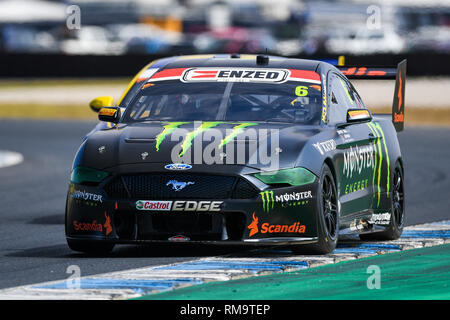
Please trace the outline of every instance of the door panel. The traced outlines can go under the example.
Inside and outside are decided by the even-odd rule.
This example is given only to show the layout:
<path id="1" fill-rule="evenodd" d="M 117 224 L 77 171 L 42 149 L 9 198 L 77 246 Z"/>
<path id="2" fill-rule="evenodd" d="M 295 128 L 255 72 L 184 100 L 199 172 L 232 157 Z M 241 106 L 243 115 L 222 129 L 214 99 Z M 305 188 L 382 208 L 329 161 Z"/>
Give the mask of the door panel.
<path id="1" fill-rule="evenodd" d="M 337 129 L 340 137 L 337 147 L 340 151 L 338 155 L 337 163 L 338 173 L 340 176 L 338 187 L 340 197 L 341 209 L 341 215 L 345 216 L 368 210 L 372 206 L 374 172 L 376 168 L 376 154 L 374 140 L 376 137 L 372 136 L 372 131 L 367 123 L 360 123 L 347 126 L 345 129 Z"/>
<path id="2" fill-rule="evenodd" d="M 374 140 L 378 137 L 367 123 L 354 123 L 345 125 L 342 129 L 337 128 L 337 148 L 339 151 L 335 163 L 337 170 L 336 174 L 338 177 L 338 187 L 341 209 L 341 216 L 345 217 L 371 208 L 372 202 L 373 181 L 375 165 L 375 147 Z M 357 99 L 357 95 L 348 81 L 336 73 L 330 72 L 328 75 L 329 108 L 327 112 L 329 116 L 329 124 L 334 125 L 345 123 L 346 121 L 347 110 L 363 107 L 362 103 Z"/>

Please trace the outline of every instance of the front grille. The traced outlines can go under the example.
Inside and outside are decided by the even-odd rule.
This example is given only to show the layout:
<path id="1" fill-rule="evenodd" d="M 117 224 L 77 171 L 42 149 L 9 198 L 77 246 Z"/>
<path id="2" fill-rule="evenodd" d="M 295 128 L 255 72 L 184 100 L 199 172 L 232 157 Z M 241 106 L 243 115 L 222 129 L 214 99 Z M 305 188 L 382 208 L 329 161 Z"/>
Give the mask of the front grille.
<path id="1" fill-rule="evenodd" d="M 109 197 L 121 199 L 142 199 L 151 200 L 174 199 L 250 199 L 258 196 L 258 191 L 250 184 L 241 178 L 230 176 L 207 175 L 201 174 L 166 174 L 148 173 L 144 174 L 123 175 L 115 178 L 107 184 L 104 189 Z M 190 183 L 191 183 L 182 188 L 182 183 Z M 173 189 L 177 187 L 178 191 Z M 173 183 L 168 183 L 173 180 Z"/>

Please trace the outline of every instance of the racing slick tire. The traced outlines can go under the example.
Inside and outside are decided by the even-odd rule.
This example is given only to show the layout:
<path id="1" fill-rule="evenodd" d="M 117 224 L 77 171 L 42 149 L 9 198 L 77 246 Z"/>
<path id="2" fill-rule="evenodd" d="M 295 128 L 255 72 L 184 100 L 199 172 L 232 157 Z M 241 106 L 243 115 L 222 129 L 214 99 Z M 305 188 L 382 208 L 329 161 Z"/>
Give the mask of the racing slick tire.
<path id="1" fill-rule="evenodd" d="M 74 239 L 67 239 L 68 246 L 73 250 L 76 251 L 91 254 L 105 254 L 110 253 L 113 249 L 115 244 L 111 243 L 104 243 L 97 241 L 82 240 Z"/>
<path id="2" fill-rule="evenodd" d="M 332 252 L 336 247 L 338 239 L 339 223 L 339 211 L 337 203 L 337 194 L 334 176 L 327 164 L 324 164 L 322 168 L 317 191 L 318 213 L 318 242 L 313 244 L 293 246 L 291 249 L 296 254 L 326 254 Z"/>
<path id="3" fill-rule="evenodd" d="M 402 167 L 398 161 L 395 166 L 393 177 L 391 181 L 392 187 L 392 191 L 390 192 L 391 204 L 391 219 L 388 227 L 384 231 L 368 234 L 360 234 L 360 240 L 379 241 L 394 240 L 399 239 L 403 231 L 404 221 L 404 188 L 403 171 Z"/>

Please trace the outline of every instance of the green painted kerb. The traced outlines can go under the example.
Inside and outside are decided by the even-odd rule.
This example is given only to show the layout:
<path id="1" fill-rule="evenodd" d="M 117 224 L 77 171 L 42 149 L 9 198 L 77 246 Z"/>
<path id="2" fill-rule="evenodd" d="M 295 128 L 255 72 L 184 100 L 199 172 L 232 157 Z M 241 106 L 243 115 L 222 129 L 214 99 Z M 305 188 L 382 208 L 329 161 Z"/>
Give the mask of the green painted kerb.
<path id="1" fill-rule="evenodd" d="M 141 299 L 168 299 L 172 300 L 185 299 L 213 300 L 218 299 L 232 300 L 237 299 L 280 299 L 284 300 L 293 299 L 297 300 L 310 299 L 382 300 L 391 299 L 405 300 L 440 299 L 450 299 L 450 244 L 425 248 L 415 249 L 358 259 L 294 272 L 222 282 L 217 282 L 173 290 L 173 291 L 146 296 Z M 368 289 L 367 282 L 372 273 L 368 273 L 368 268 L 371 264 L 380 267 L 380 289 Z"/>

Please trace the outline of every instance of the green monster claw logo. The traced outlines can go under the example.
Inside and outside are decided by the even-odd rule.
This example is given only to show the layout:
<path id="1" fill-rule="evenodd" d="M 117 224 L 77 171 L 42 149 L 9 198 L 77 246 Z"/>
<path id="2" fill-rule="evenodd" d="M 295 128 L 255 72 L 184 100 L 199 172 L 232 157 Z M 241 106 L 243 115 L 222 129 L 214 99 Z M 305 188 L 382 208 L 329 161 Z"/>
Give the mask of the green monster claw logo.
<path id="1" fill-rule="evenodd" d="M 377 207 L 379 207 L 381 198 L 380 194 L 381 190 L 380 186 L 381 180 L 381 170 L 383 159 L 383 152 L 381 143 L 379 138 L 381 137 L 383 142 L 385 154 L 386 154 L 387 172 L 387 180 L 386 184 L 387 190 L 387 197 L 389 197 L 390 187 L 390 163 L 388 151 L 385 139 L 384 133 L 379 123 L 368 123 L 367 125 L 374 135 L 378 138 L 376 142 L 373 142 L 375 151 L 375 163 L 373 175 L 373 181 L 372 185 L 375 186 L 375 180 L 377 163 L 378 163 L 378 167 L 377 190 L 377 196 L 378 200 L 377 203 Z M 375 192 L 372 196 L 375 197 Z M 379 155 L 379 160 L 377 159 Z"/>
<path id="2" fill-rule="evenodd" d="M 246 127 L 258 125 L 258 123 L 243 123 L 233 127 L 233 131 L 223 139 L 222 140 L 219 146 L 219 148 L 223 147 L 224 146 L 231 141 L 238 135 L 242 133 Z"/>
<path id="3" fill-rule="evenodd" d="M 190 122 L 173 122 L 163 127 L 164 129 L 156 138 L 156 150 L 159 151 L 159 147 L 160 145 L 167 135 L 171 134 L 174 131 L 181 125 L 189 123 Z"/>
<path id="4" fill-rule="evenodd" d="M 226 122 L 221 122 L 204 122 L 192 132 L 188 133 L 182 145 L 182 149 L 179 155 L 180 157 L 183 156 L 192 145 L 192 141 L 194 140 L 196 136 L 207 130 L 215 127 Z M 159 151 L 159 147 L 166 137 L 172 133 L 182 125 L 190 123 L 191 122 L 172 122 L 162 127 L 164 128 L 162 132 L 156 136 L 156 151 Z M 246 127 L 258 125 L 258 123 L 242 123 L 233 127 L 233 131 L 223 139 L 221 141 L 218 147 L 221 148 L 227 144 L 240 134 L 243 133 Z"/>
<path id="5" fill-rule="evenodd" d="M 269 212 L 269 210 L 274 208 L 274 202 L 273 191 L 263 191 L 265 192 L 260 192 L 263 204 L 263 209 L 265 212 Z M 270 207 L 272 208 L 269 208 Z"/>
<path id="6" fill-rule="evenodd" d="M 192 143 L 192 142 L 197 135 L 211 128 L 215 127 L 220 124 L 225 123 L 223 122 L 203 122 L 201 125 L 187 135 L 182 145 L 182 150 L 179 155 L 180 157 L 184 155 L 187 150 L 191 147 Z"/>

